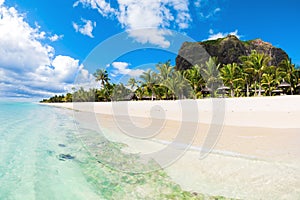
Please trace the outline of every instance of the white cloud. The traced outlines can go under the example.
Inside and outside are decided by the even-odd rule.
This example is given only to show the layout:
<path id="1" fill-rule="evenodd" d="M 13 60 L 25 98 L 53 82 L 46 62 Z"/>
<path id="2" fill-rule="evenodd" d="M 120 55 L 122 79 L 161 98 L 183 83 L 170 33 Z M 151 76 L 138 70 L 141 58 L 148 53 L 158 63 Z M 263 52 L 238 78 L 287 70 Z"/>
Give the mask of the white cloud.
<path id="1" fill-rule="evenodd" d="M 208 39 L 205 40 L 213 40 L 226 37 L 228 35 L 233 35 L 237 37 L 238 38 L 240 38 L 240 35 L 238 34 L 238 30 L 232 31 L 234 32 L 224 33 L 220 32 L 215 34 L 213 30 L 211 28 L 209 31 L 209 35 L 210 34 Z"/>
<path id="2" fill-rule="evenodd" d="M 54 73 L 53 74 L 56 80 L 60 82 L 69 83 L 73 83 L 77 72 L 81 70 L 84 67 L 81 65 L 79 65 L 79 60 L 76 60 L 68 56 L 64 56 L 58 55 L 60 56 L 56 56 L 55 58 L 52 62 L 52 66 L 54 67 L 53 71 Z"/>
<path id="3" fill-rule="evenodd" d="M 194 3 L 194 4 L 198 17 L 200 17 L 200 20 L 206 20 L 210 18 L 215 17 L 216 14 L 221 11 L 221 9 L 219 5 L 220 3 L 220 1 L 214 0 L 195 0 Z"/>
<path id="4" fill-rule="evenodd" d="M 221 11 L 221 8 L 217 8 L 214 10 L 214 14 L 216 14 L 216 13 Z"/>
<path id="5" fill-rule="evenodd" d="M 104 0 L 77 0 L 73 5 L 73 7 L 77 7 L 79 4 L 79 3 L 83 4 L 83 6 L 87 7 L 89 6 L 94 9 L 97 9 L 100 14 L 104 16 L 107 16 L 111 14 L 113 14 L 117 11 L 115 9 L 111 8 L 110 4 L 108 3 Z"/>
<path id="6" fill-rule="evenodd" d="M 128 31 L 129 36 L 130 36 L 136 39 L 136 41 L 137 41 L 143 44 L 149 43 L 160 46 L 164 48 L 168 48 L 170 45 L 170 43 L 165 37 L 172 34 L 169 30 L 149 28 L 150 29 L 140 29 L 132 30 Z"/>
<path id="7" fill-rule="evenodd" d="M 39 40 L 43 38 L 44 33 L 37 28 L 32 28 L 28 23 L 24 21 L 24 16 L 18 13 L 16 9 L 12 7 L 8 8 L 1 6 L 0 9 L 0 16 L 2 16 L 0 19 L 0 56 L 1 54 L 0 62 L 0 66 L 5 67 L 17 69 L 21 71 L 27 71 L 38 67 L 42 65 L 50 65 L 51 61 L 50 60 L 54 52 L 54 50 L 51 46 L 47 45 L 43 45 Z"/>
<path id="8" fill-rule="evenodd" d="M 24 15 L 19 13 L 13 6 L 9 8 L 3 5 L 3 1 L 1 1 L 0 8 L 0 82 L 0 97 L 33 97 L 50 96 L 54 94 L 60 94 L 71 88 L 76 75 L 80 75 L 86 80 L 90 80 L 91 76 L 83 67 L 79 62 L 79 61 L 67 56 L 55 56 L 55 52 L 53 47 L 43 42 L 46 37 L 46 33 L 40 30 L 40 26 L 36 23 L 34 28 L 27 23 Z"/>
<path id="9" fill-rule="evenodd" d="M 202 17 L 200 18 L 208 19 L 214 16 L 219 12 L 221 11 L 221 8 L 215 8 L 214 10 L 205 15 L 203 12 L 199 12 L 201 13 L 199 15 Z"/>
<path id="10" fill-rule="evenodd" d="M 51 41 L 54 42 L 62 38 L 63 38 L 64 35 L 59 35 L 55 34 L 49 37 L 50 42 Z"/>
<path id="11" fill-rule="evenodd" d="M 171 44 L 166 40 L 166 36 L 170 35 L 170 32 L 166 29 L 176 27 L 179 29 L 185 29 L 189 27 L 189 23 L 192 21 L 191 17 L 189 13 L 189 0 L 149 0 L 145 1 L 137 0 L 118 0 L 118 8 L 112 8 L 110 4 L 103 0 L 79 0 L 73 6 L 78 6 L 79 2 L 85 6 L 89 6 L 94 9 L 97 9 L 99 13 L 103 16 L 111 15 L 116 17 L 124 29 L 129 32 L 129 35 L 138 41 L 144 43 L 151 43 L 163 47 L 167 47 Z M 147 32 L 146 30 L 142 31 L 140 30 L 149 28 L 151 29 L 151 33 L 146 34 Z"/>
<path id="12" fill-rule="evenodd" d="M 79 32 L 84 35 L 88 36 L 92 38 L 94 37 L 92 33 L 94 28 L 95 26 L 96 28 L 96 22 L 92 22 L 91 20 L 82 19 L 80 20 L 84 23 L 82 24 L 78 24 L 74 22 L 73 23 L 73 27 L 77 33 L 78 32 Z"/>
<path id="13" fill-rule="evenodd" d="M 201 5 L 201 0 L 196 0 L 194 3 L 195 7 L 199 8 Z"/>
<path id="14" fill-rule="evenodd" d="M 0 6 L 4 4 L 5 0 L 0 0 Z"/>
<path id="15" fill-rule="evenodd" d="M 137 69 L 133 69 L 127 68 L 131 65 L 129 63 L 123 62 L 114 62 L 110 65 L 116 70 L 113 70 L 113 74 L 110 74 L 114 77 L 116 77 L 118 75 L 127 75 L 131 76 L 136 77 L 140 76 L 144 71 L 145 70 Z"/>

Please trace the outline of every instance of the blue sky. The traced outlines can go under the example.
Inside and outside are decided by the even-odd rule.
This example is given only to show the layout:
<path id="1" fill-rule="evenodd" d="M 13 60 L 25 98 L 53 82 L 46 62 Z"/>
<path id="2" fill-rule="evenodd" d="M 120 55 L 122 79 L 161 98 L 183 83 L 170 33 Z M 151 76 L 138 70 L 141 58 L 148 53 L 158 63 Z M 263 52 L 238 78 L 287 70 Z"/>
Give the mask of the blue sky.
<path id="1" fill-rule="evenodd" d="M 110 77 L 114 82 L 125 81 L 130 76 L 138 77 L 143 71 L 149 68 L 155 68 L 156 63 L 170 60 L 174 66 L 176 54 L 182 42 L 186 40 L 193 41 L 199 41 L 226 36 L 228 34 L 234 34 L 243 40 L 259 38 L 285 50 L 296 65 L 300 65 L 300 57 L 298 36 L 300 32 L 298 19 L 300 18 L 299 5 L 297 0 L 278 1 L 280 0 L 269 1 L 211 0 L 109 0 L 62 0 L 42 1 L 0 0 L 0 98 L 41 98 L 64 93 L 68 91 L 76 84 L 88 85 L 88 83 L 94 84 L 92 74 L 97 68 L 105 68 L 109 71 Z"/>

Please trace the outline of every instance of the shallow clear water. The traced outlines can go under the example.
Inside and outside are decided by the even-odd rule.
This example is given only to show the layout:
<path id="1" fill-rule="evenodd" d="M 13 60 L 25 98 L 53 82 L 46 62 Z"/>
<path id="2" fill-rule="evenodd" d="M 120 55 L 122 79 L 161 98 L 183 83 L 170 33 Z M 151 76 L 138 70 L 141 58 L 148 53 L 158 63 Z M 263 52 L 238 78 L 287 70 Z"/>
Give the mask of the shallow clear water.
<path id="1" fill-rule="evenodd" d="M 99 196 L 87 181 L 78 164 L 69 160 L 62 161 L 58 159 L 60 154 L 74 154 L 75 150 L 68 138 L 68 133 L 70 136 L 75 129 L 72 121 L 64 111 L 28 103 L 0 103 L 0 166 L 0 199 L 83 199 L 89 197 L 89 199 L 97 199 Z"/>
<path id="2" fill-rule="evenodd" d="M 70 110 L 54 108 L 30 103 L 10 103 L 0 102 L 0 199 L 24 199 L 28 200 L 35 199 L 65 199 L 172 199 L 175 197 L 178 199 L 196 197 L 189 193 L 182 191 L 178 185 L 172 182 L 162 170 L 144 174 L 123 173 L 112 169 L 101 163 L 101 156 L 112 158 L 112 163 L 116 159 L 122 159 L 121 149 L 122 145 L 105 140 L 101 141 L 97 138 L 97 145 L 94 149 L 99 150 L 99 155 L 92 155 L 91 151 L 87 151 L 86 144 L 91 144 L 90 149 L 94 144 L 91 142 L 95 134 L 93 131 L 76 127 Z M 127 160 L 124 164 L 136 164 L 136 162 L 128 162 L 129 155 L 125 155 Z M 202 197 L 198 195 L 197 199 Z"/>

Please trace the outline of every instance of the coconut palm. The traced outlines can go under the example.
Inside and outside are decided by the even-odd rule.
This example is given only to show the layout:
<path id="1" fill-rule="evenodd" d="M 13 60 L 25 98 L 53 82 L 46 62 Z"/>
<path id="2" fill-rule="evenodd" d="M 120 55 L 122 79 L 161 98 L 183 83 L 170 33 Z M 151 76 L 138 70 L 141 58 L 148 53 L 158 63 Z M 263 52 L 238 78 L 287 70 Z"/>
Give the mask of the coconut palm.
<path id="1" fill-rule="evenodd" d="M 250 55 L 248 56 L 242 56 L 241 59 L 242 60 L 245 67 L 245 69 L 244 69 L 248 74 L 252 74 L 254 76 L 254 80 L 255 94 L 257 94 L 257 84 L 259 88 L 258 96 L 261 96 L 262 85 L 261 84 L 262 76 L 264 72 L 264 71 L 269 65 L 271 58 L 270 56 L 266 55 L 263 53 L 259 53 L 255 50 L 252 50 Z"/>
<path id="2" fill-rule="evenodd" d="M 214 97 L 214 92 L 218 86 L 217 84 L 220 83 L 219 75 L 219 71 L 218 69 L 220 68 L 220 64 L 217 64 L 217 58 L 215 57 L 210 57 L 208 61 L 206 61 L 205 65 L 206 66 L 202 68 L 201 71 L 202 76 L 206 82 L 207 87 L 208 87 L 212 90 L 212 94 Z"/>
<path id="3" fill-rule="evenodd" d="M 129 86 L 132 92 L 134 89 L 135 88 L 137 87 L 137 83 L 138 83 L 135 78 L 132 77 L 128 80 L 127 85 L 128 86 Z"/>
<path id="4" fill-rule="evenodd" d="M 290 91 L 291 89 L 291 94 L 293 94 L 293 89 L 294 91 L 296 84 L 297 86 L 298 79 L 296 69 L 294 63 L 293 65 L 291 59 L 285 59 L 283 60 L 282 60 L 278 67 L 278 71 L 282 79 L 283 79 L 289 83 L 290 83 L 291 86 Z"/>
<path id="5" fill-rule="evenodd" d="M 103 69 L 97 69 L 95 73 L 93 74 L 96 79 L 94 80 L 99 81 L 100 81 L 103 88 L 104 86 L 105 88 L 105 84 L 108 84 L 110 79 L 109 79 L 107 71 Z"/>
<path id="6" fill-rule="evenodd" d="M 161 96 L 161 97 L 165 95 L 166 99 L 168 99 L 168 95 L 169 91 L 168 87 L 165 86 L 165 83 L 168 78 L 171 77 L 173 70 L 173 66 L 172 68 L 171 64 L 170 60 L 164 63 L 160 63 L 156 65 L 157 70 L 159 71 L 158 75 L 158 79 L 159 85 L 161 87 L 156 87 L 156 93 L 160 93 L 162 95 L 158 95 Z M 161 93 L 162 92 L 164 93 Z"/>
<path id="7" fill-rule="evenodd" d="M 151 99 L 153 102 L 155 93 L 154 91 L 154 87 L 157 82 L 157 76 L 155 72 L 153 72 L 150 68 L 148 71 L 144 72 L 143 73 L 140 77 L 143 83 L 143 84 L 149 92 L 151 96 Z"/>
<path id="8" fill-rule="evenodd" d="M 159 71 L 159 75 L 160 81 L 164 81 L 165 80 L 169 77 L 171 76 L 173 70 L 173 66 L 172 68 L 171 64 L 170 60 L 164 63 L 160 63 L 156 65 L 157 70 Z"/>
<path id="9" fill-rule="evenodd" d="M 135 89 L 135 94 L 139 100 L 142 100 L 143 96 L 144 96 L 145 92 L 143 87 L 138 86 L 136 90 Z"/>
<path id="10" fill-rule="evenodd" d="M 235 63 L 231 63 L 233 64 L 229 64 L 222 66 L 224 67 L 220 69 L 220 77 L 223 81 L 224 84 L 230 87 L 231 95 L 231 97 L 234 97 L 235 95 L 235 90 L 234 83 L 239 82 L 243 80 L 241 77 L 242 75 L 242 71 L 240 67 Z"/>
<path id="11" fill-rule="evenodd" d="M 262 86 L 265 91 L 265 94 L 271 96 L 274 89 L 276 89 L 277 85 L 280 84 L 281 77 L 279 75 L 278 71 L 275 66 L 269 66 L 264 70 L 264 74 L 262 76 Z"/>
<path id="12" fill-rule="evenodd" d="M 243 81 L 244 79 L 244 84 L 246 88 L 245 87 L 246 91 L 246 96 L 249 97 L 250 95 L 250 88 L 254 81 L 253 75 L 253 71 L 251 69 L 252 65 L 251 67 L 247 61 L 248 60 L 248 56 L 241 56 L 240 59 L 242 62 L 241 67 L 242 75 L 241 73 L 242 77 Z"/>
<path id="13" fill-rule="evenodd" d="M 195 65 L 191 67 L 193 68 L 187 69 L 189 70 L 184 71 L 184 76 L 191 86 L 193 90 L 194 96 L 195 99 L 201 95 L 200 89 L 201 89 L 204 84 L 205 86 L 205 82 L 202 77 L 201 73 L 201 69 L 199 65 Z"/>
<path id="14" fill-rule="evenodd" d="M 73 97 L 73 101 L 76 102 L 91 102 L 95 101 L 95 99 L 96 89 L 90 89 L 87 91 L 85 91 L 83 87 L 80 87 L 80 89 L 78 91 L 74 92 Z"/>
<path id="15" fill-rule="evenodd" d="M 165 84 L 169 89 L 172 93 L 173 100 L 176 100 L 174 99 L 178 98 L 180 99 L 184 97 L 184 93 L 186 84 L 187 82 L 184 78 L 182 74 L 178 71 L 174 72 L 173 72 L 171 77 L 170 77 L 166 80 Z"/>
<path id="16" fill-rule="evenodd" d="M 131 99 L 127 99 L 130 94 L 130 90 L 123 85 L 123 83 L 121 83 L 116 85 L 115 85 L 114 89 L 112 93 L 112 96 L 113 100 L 118 101 L 125 100 L 129 100 Z"/>
<path id="17" fill-rule="evenodd" d="M 275 77 L 275 74 L 263 74 L 262 79 L 262 87 L 264 88 L 265 92 L 265 94 L 269 94 L 267 95 L 272 96 L 272 92 L 276 87 L 276 81 L 274 77 Z"/>

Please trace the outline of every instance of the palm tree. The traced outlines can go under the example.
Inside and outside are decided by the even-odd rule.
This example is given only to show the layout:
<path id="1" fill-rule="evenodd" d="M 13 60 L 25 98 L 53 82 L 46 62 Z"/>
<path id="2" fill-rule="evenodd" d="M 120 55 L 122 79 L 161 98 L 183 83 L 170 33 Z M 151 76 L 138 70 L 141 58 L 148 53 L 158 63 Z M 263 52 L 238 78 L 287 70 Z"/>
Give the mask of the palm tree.
<path id="1" fill-rule="evenodd" d="M 122 83 L 115 85 L 112 95 L 113 100 L 117 101 L 126 100 L 131 100 L 126 98 L 128 98 L 130 94 L 130 90 L 123 85 L 123 83 Z"/>
<path id="2" fill-rule="evenodd" d="M 95 97 L 96 89 L 90 89 L 89 91 L 85 91 L 83 87 L 80 87 L 80 89 L 78 91 L 74 92 L 73 97 L 73 101 L 76 102 L 91 102 L 95 101 Z"/>
<path id="3" fill-rule="evenodd" d="M 142 100 L 143 96 L 144 96 L 145 92 L 143 87 L 138 86 L 136 90 L 135 89 L 135 93 L 138 99 L 141 100 Z"/>
<path id="4" fill-rule="evenodd" d="M 247 57 L 249 56 L 242 56 L 239 58 L 242 62 L 241 67 L 242 74 L 242 78 L 244 81 L 244 83 L 246 87 L 246 96 L 249 97 L 250 95 L 250 88 L 253 82 L 254 82 L 254 78 L 252 77 L 254 77 L 253 72 L 251 69 L 252 66 L 248 64 L 250 63 L 248 62 L 247 62 L 249 58 Z"/>
<path id="5" fill-rule="evenodd" d="M 165 85 L 166 83 L 166 85 L 172 93 L 173 99 L 174 100 L 177 98 L 182 99 L 186 96 L 187 96 L 188 89 L 187 84 L 188 86 L 188 83 L 184 77 L 180 72 L 181 71 L 177 71 L 172 73 L 172 76 L 167 79 Z"/>
<path id="6" fill-rule="evenodd" d="M 194 99 L 196 99 L 199 95 L 200 97 L 200 91 L 199 91 L 201 87 L 205 84 L 205 82 L 202 77 L 201 73 L 201 69 L 199 65 L 195 65 L 191 67 L 193 68 L 187 69 L 189 70 L 184 71 L 184 76 L 186 79 L 190 84 L 193 90 L 194 95 Z"/>
<path id="7" fill-rule="evenodd" d="M 224 84 L 229 86 L 230 88 L 231 93 L 231 97 L 233 97 L 235 96 L 234 83 L 244 80 L 241 78 L 242 72 L 242 71 L 240 67 L 235 63 L 230 64 L 224 65 L 222 69 L 220 69 L 220 77 L 223 81 Z"/>
<path id="8" fill-rule="evenodd" d="M 151 97 L 152 102 L 154 100 L 154 96 L 155 92 L 154 91 L 154 87 L 157 81 L 157 76 L 155 72 L 153 72 L 150 68 L 148 71 L 144 72 L 143 73 L 140 77 L 144 83 L 143 84 L 147 89 L 148 90 L 149 90 Z"/>
<path id="9" fill-rule="evenodd" d="M 128 81 L 127 86 L 128 86 L 131 88 L 132 92 L 137 85 L 137 82 L 135 78 L 131 77 Z"/>
<path id="10" fill-rule="evenodd" d="M 208 88 L 209 87 L 212 91 L 212 96 L 214 96 L 214 92 L 216 89 L 219 82 L 219 70 L 220 64 L 217 64 L 217 58 L 215 57 L 210 57 L 208 61 L 206 61 L 205 65 L 206 66 L 202 68 L 201 72 L 202 76 L 206 82 Z"/>
<path id="11" fill-rule="evenodd" d="M 255 91 L 255 95 L 257 92 L 257 84 L 259 87 L 259 91 L 258 96 L 261 96 L 262 85 L 261 84 L 262 76 L 264 72 L 264 71 L 268 66 L 271 59 L 272 58 L 267 55 L 266 55 L 263 53 L 259 53 L 255 50 L 252 50 L 250 55 L 248 56 L 242 56 L 241 59 L 243 62 L 244 67 L 245 65 L 245 69 L 244 69 L 248 74 L 252 74 L 254 77 L 255 82 L 254 83 Z"/>
<path id="12" fill-rule="evenodd" d="M 108 84 L 110 79 L 109 79 L 107 71 L 103 69 L 97 69 L 95 73 L 93 74 L 96 79 L 94 80 L 99 81 L 100 81 L 102 86 L 105 87 L 105 84 Z"/>
<path id="13" fill-rule="evenodd" d="M 157 91 L 161 92 L 163 91 L 166 98 L 167 99 L 168 99 L 168 95 L 169 91 L 168 87 L 165 86 L 165 83 L 167 79 L 171 76 L 173 71 L 173 66 L 172 68 L 171 63 L 169 59 L 168 61 L 164 63 L 160 63 L 156 65 L 157 70 L 159 71 L 158 78 L 159 83 L 160 87 L 161 88 L 156 88 Z M 162 95 L 163 97 L 163 94 Z"/>
<path id="14" fill-rule="evenodd" d="M 263 86 L 266 92 L 264 92 L 270 96 L 272 96 L 272 91 L 276 88 L 275 84 L 276 82 L 274 76 L 276 75 L 272 74 L 263 74 L 262 79 L 262 88 Z"/>
<path id="15" fill-rule="evenodd" d="M 168 61 L 164 63 L 160 63 L 156 65 L 157 70 L 159 71 L 159 75 L 160 81 L 164 81 L 165 80 L 169 77 L 171 76 L 173 70 L 173 66 L 172 68 L 171 64 L 169 59 Z"/>
<path id="16" fill-rule="evenodd" d="M 265 72 L 262 76 L 262 86 L 266 92 L 269 96 L 272 96 L 272 92 L 280 82 L 280 77 L 278 71 L 275 66 L 270 66 L 265 69 Z"/>
<path id="17" fill-rule="evenodd" d="M 71 93 L 67 93 L 65 99 L 66 102 L 72 102 L 72 99 L 73 97 Z"/>
<path id="18" fill-rule="evenodd" d="M 293 94 L 293 90 L 294 90 L 296 85 L 298 81 L 298 79 L 296 71 L 297 71 L 294 64 L 293 65 L 291 59 L 285 59 L 283 60 L 282 60 L 278 67 L 278 71 L 282 79 L 283 79 L 289 83 L 290 83 L 291 87 L 290 86 L 291 94 Z"/>

